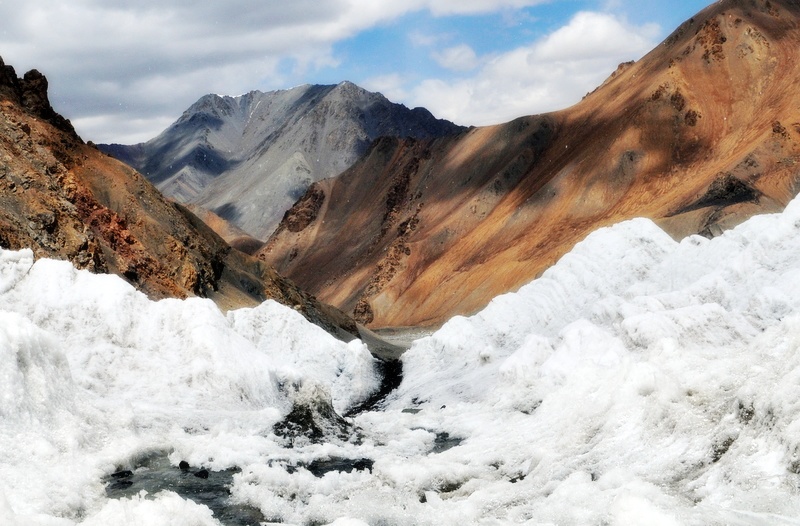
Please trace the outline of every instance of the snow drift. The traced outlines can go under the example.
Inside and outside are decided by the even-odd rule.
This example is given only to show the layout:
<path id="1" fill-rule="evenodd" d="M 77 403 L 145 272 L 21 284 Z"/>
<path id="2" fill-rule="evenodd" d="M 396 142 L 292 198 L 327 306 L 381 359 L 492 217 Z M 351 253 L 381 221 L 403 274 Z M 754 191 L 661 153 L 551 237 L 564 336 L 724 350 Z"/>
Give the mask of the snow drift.
<path id="1" fill-rule="evenodd" d="M 269 300 L 258 307 L 222 314 L 209 299 L 151 301 L 118 277 L 75 270 L 69 263 L 50 260 L 33 261 L 31 251 L 0 253 L 0 443 L 4 452 L 0 467 L 0 518 L 4 512 L 21 524 L 35 524 L 39 515 L 79 520 L 104 497 L 100 478 L 125 463 L 128 457 L 150 450 L 176 451 L 186 441 L 180 457 L 213 468 L 230 464 L 223 450 L 203 447 L 207 431 L 232 450 L 243 445 L 232 436 L 258 442 L 305 392 L 324 391 L 339 412 L 366 398 L 378 385 L 372 357 L 362 342 L 341 343 L 288 308 Z"/>
<path id="2" fill-rule="evenodd" d="M 292 396 L 310 389 L 285 389 L 286 384 L 312 386 L 330 393 L 337 411 L 350 407 L 377 386 L 371 358 L 361 343 L 342 344 L 286 308 L 272 303 L 223 315 L 205 300 L 151 302 L 117 278 L 78 272 L 65 263 L 33 260 L 28 252 L 0 252 L 0 444 L 5 454 L 0 460 L 0 522 L 15 524 L 100 524 L 126 520 L 152 524 L 218 524 L 208 509 L 169 492 L 108 501 L 101 478 L 143 452 L 162 450 L 174 464 L 182 459 L 214 469 L 242 468 L 233 478 L 232 499 L 258 508 L 269 521 L 297 524 L 764 524 L 800 524 L 800 343 L 800 200 L 780 214 L 756 217 L 712 240 L 694 236 L 677 243 L 648 220 L 637 219 L 595 232 L 537 280 L 515 293 L 498 297 L 477 316 L 454 318 L 433 336 L 418 340 L 404 356 L 404 381 L 381 410 L 356 415 L 357 439 L 287 446 L 270 429 L 291 408 Z M 369 458 L 368 469 L 312 471 L 312 462 Z"/>

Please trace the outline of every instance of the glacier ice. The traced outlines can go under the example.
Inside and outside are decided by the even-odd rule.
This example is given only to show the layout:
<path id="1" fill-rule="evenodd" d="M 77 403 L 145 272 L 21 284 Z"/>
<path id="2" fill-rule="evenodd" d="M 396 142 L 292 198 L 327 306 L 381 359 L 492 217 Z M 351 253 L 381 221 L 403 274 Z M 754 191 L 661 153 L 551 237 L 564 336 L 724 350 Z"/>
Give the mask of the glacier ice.
<path id="1" fill-rule="evenodd" d="M 292 407 L 291 393 L 325 391 L 341 413 L 377 388 L 374 363 L 363 343 L 340 343 L 289 309 L 272 302 L 223 315 L 206 299 L 150 301 L 119 279 L 76 271 L 66 263 L 33 259 L 30 251 L 0 253 L 0 447 L 0 521 L 7 524 L 99 524 L 128 519 L 150 524 L 216 524 L 207 509 L 168 492 L 117 501 L 107 500 L 100 480 L 128 460 L 151 451 L 165 451 L 173 463 L 184 460 L 213 469 L 240 467 L 231 487 L 232 499 L 259 508 L 266 518 L 289 524 L 799 524 L 800 503 L 800 199 L 782 213 L 755 217 L 711 241 L 694 235 L 677 243 L 646 219 L 637 219 L 595 231 L 537 280 L 496 300 L 475 316 L 453 318 L 433 335 L 417 340 L 403 357 L 404 380 L 381 409 L 354 416 L 358 439 L 288 446 L 270 430 Z M 370 468 L 311 473 L 311 463 L 342 458 L 371 460 Z M 436 446 L 445 435 L 452 440 L 450 449 Z"/>

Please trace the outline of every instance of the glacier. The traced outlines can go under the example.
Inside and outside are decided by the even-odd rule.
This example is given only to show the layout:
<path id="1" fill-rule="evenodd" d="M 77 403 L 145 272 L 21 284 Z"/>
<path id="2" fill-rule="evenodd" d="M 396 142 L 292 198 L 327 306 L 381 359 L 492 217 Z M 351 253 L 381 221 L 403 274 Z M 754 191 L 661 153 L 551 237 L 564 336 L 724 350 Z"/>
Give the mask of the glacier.
<path id="1" fill-rule="evenodd" d="M 221 524 L 209 509 L 168 490 L 109 500 L 103 478 L 152 452 L 164 452 L 174 466 L 181 460 L 216 471 L 237 467 L 230 490 L 232 501 L 257 508 L 267 520 L 287 524 L 385 525 L 470 524 L 647 525 L 800 524 L 800 254 L 800 199 L 778 214 L 757 216 L 713 239 L 694 236 L 676 242 L 647 219 L 636 219 L 595 231 L 536 280 L 516 292 L 500 296 L 475 316 L 453 318 L 433 335 L 416 340 L 403 356 L 403 381 L 379 408 L 351 416 L 358 438 L 287 444 L 273 429 L 303 397 L 325 397 L 341 415 L 367 397 L 380 383 L 375 361 L 361 342 L 342 343 L 277 302 L 222 314 L 212 302 L 200 299 L 151 301 L 118 278 L 77 271 L 64 261 L 34 260 L 31 251 L 0 252 L 0 524 Z M 309 464 L 338 458 L 371 460 L 370 468 L 312 473 Z"/>

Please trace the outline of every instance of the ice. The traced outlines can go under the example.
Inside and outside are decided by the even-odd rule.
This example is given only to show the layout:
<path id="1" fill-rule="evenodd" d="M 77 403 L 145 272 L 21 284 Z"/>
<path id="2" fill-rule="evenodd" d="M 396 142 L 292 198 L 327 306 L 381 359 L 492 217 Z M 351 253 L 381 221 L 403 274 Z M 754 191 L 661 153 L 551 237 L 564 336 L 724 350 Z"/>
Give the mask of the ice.
<path id="1" fill-rule="evenodd" d="M 106 526 L 112 524 L 159 526 L 219 526 L 219 522 L 215 520 L 209 508 L 196 504 L 192 501 L 183 499 L 174 493 L 164 491 L 149 499 L 142 495 L 127 499 L 111 500 L 99 512 L 83 523 L 87 526 Z"/>
<path id="2" fill-rule="evenodd" d="M 119 468 L 135 468 L 136 459 L 155 454 L 214 470 L 238 467 L 231 489 L 231 502 L 256 507 L 268 521 L 286 524 L 387 525 L 539 524 L 688 525 L 800 524 L 800 364 L 800 201 L 793 201 L 782 214 L 758 216 L 712 240 L 695 236 L 676 242 L 646 219 L 632 220 L 593 232 L 540 278 L 514 293 L 500 296 L 475 317 L 455 317 L 433 335 L 417 340 L 403 357 L 403 381 L 379 409 L 353 416 L 354 436 L 295 442 L 293 448 L 272 429 L 295 405 L 329 399 L 341 414 L 377 389 L 376 365 L 362 342 L 340 343 L 290 309 L 273 302 L 224 314 L 206 299 L 151 301 L 118 278 L 77 271 L 65 262 L 34 260 L 30 251 L 0 251 L 0 472 L 0 524 L 217 524 L 207 508 L 169 491 L 116 500 L 105 497 L 103 478 Z"/>
<path id="3" fill-rule="evenodd" d="M 68 263 L 50 260 L 33 262 L 30 251 L 0 253 L 5 291 L 0 296 L 0 436 L 4 456 L 0 462 L 0 510 L 25 524 L 36 523 L 38 515 L 79 521 L 89 509 L 108 514 L 138 515 L 130 509 L 141 508 L 147 514 L 175 511 L 175 499 L 107 504 L 100 479 L 137 455 L 158 449 L 170 452 L 177 458 L 219 469 L 240 463 L 265 448 L 278 448 L 271 426 L 290 410 L 293 402 L 291 384 L 301 393 L 312 389 L 326 393 L 340 412 L 360 401 L 379 386 L 372 357 L 361 342 L 342 343 L 308 322 L 299 313 L 270 301 L 257 307 L 223 315 L 211 301 L 198 299 L 151 301 L 118 278 L 77 271 Z"/>

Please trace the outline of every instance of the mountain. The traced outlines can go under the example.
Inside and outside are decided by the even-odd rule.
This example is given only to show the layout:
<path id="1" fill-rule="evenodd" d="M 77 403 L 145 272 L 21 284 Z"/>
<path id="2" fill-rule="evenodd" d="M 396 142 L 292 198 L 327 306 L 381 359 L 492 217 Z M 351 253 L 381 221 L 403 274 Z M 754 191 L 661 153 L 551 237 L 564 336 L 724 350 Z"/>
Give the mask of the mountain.
<path id="1" fill-rule="evenodd" d="M 13 250 L 31 248 L 35 256 L 68 260 L 78 268 L 119 275 L 152 298 L 201 296 L 212 298 L 223 308 L 257 305 L 269 297 L 295 308 L 308 318 L 341 337 L 351 338 L 359 332 L 352 320 L 332 307 L 322 304 L 277 274 L 265 264 L 233 249 L 187 209 L 168 200 L 140 174 L 81 140 L 68 120 L 56 113 L 49 103 L 46 78 L 35 69 L 20 77 L 0 59 L 0 247 Z"/>
<path id="2" fill-rule="evenodd" d="M 181 202 L 199 205 L 230 221 L 258 239 L 266 239 L 273 231 L 287 209 L 316 181 L 339 174 L 365 153 L 370 143 L 379 136 L 427 138 L 454 133 L 464 129 L 447 121 L 436 119 L 424 108 L 409 109 L 402 105 L 392 103 L 380 94 L 369 92 L 349 82 L 336 85 L 306 85 L 287 90 L 263 93 L 256 90 L 240 97 L 204 96 L 193 105 L 173 124 L 157 137 L 145 143 L 132 146 L 100 145 L 101 149 L 134 167 L 150 179 L 164 194 Z"/>
<path id="3" fill-rule="evenodd" d="M 502 125 L 470 129 L 456 136 L 422 140 L 389 138 L 379 140 L 362 160 L 338 177 L 315 183 L 288 213 L 259 256 L 311 292 L 374 326 L 438 325 L 453 315 L 474 313 L 500 293 L 517 289 L 543 272 L 586 235 L 600 227 L 638 216 L 649 217 L 676 238 L 698 233 L 711 237 L 754 214 L 781 210 L 800 188 L 800 92 L 795 85 L 800 72 L 800 4 L 786 0 L 721 0 L 687 21 L 639 62 L 622 64 L 604 83 L 572 108 L 548 114 L 524 117 Z"/>
<path id="4" fill-rule="evenodd" d="M 474 317 L 455 317 L 429 337 L 415 341 L 402 358 L 402 381 L 376 408 L 339 417 L 376 388 L 376 365 L 362 344 L 338 342 L 291 310 L 273 302 L 224 314 L 203 301 L 151 302 L 115 277 L 94 275 L 48 259 L 33 261 L 28 251 L 0 251 L 0 440 L 0 525 L 33 526 L 324 524 L 342 526 L 511 525 L 793 526 L 800 515 L 800 351 L 800 197 L 781 213 L 757 216 L 711 240 L 695 236 L 678 243 L 647 219 L 638 218 L 595 231 L 535 281 L 494 301 Z"/>

